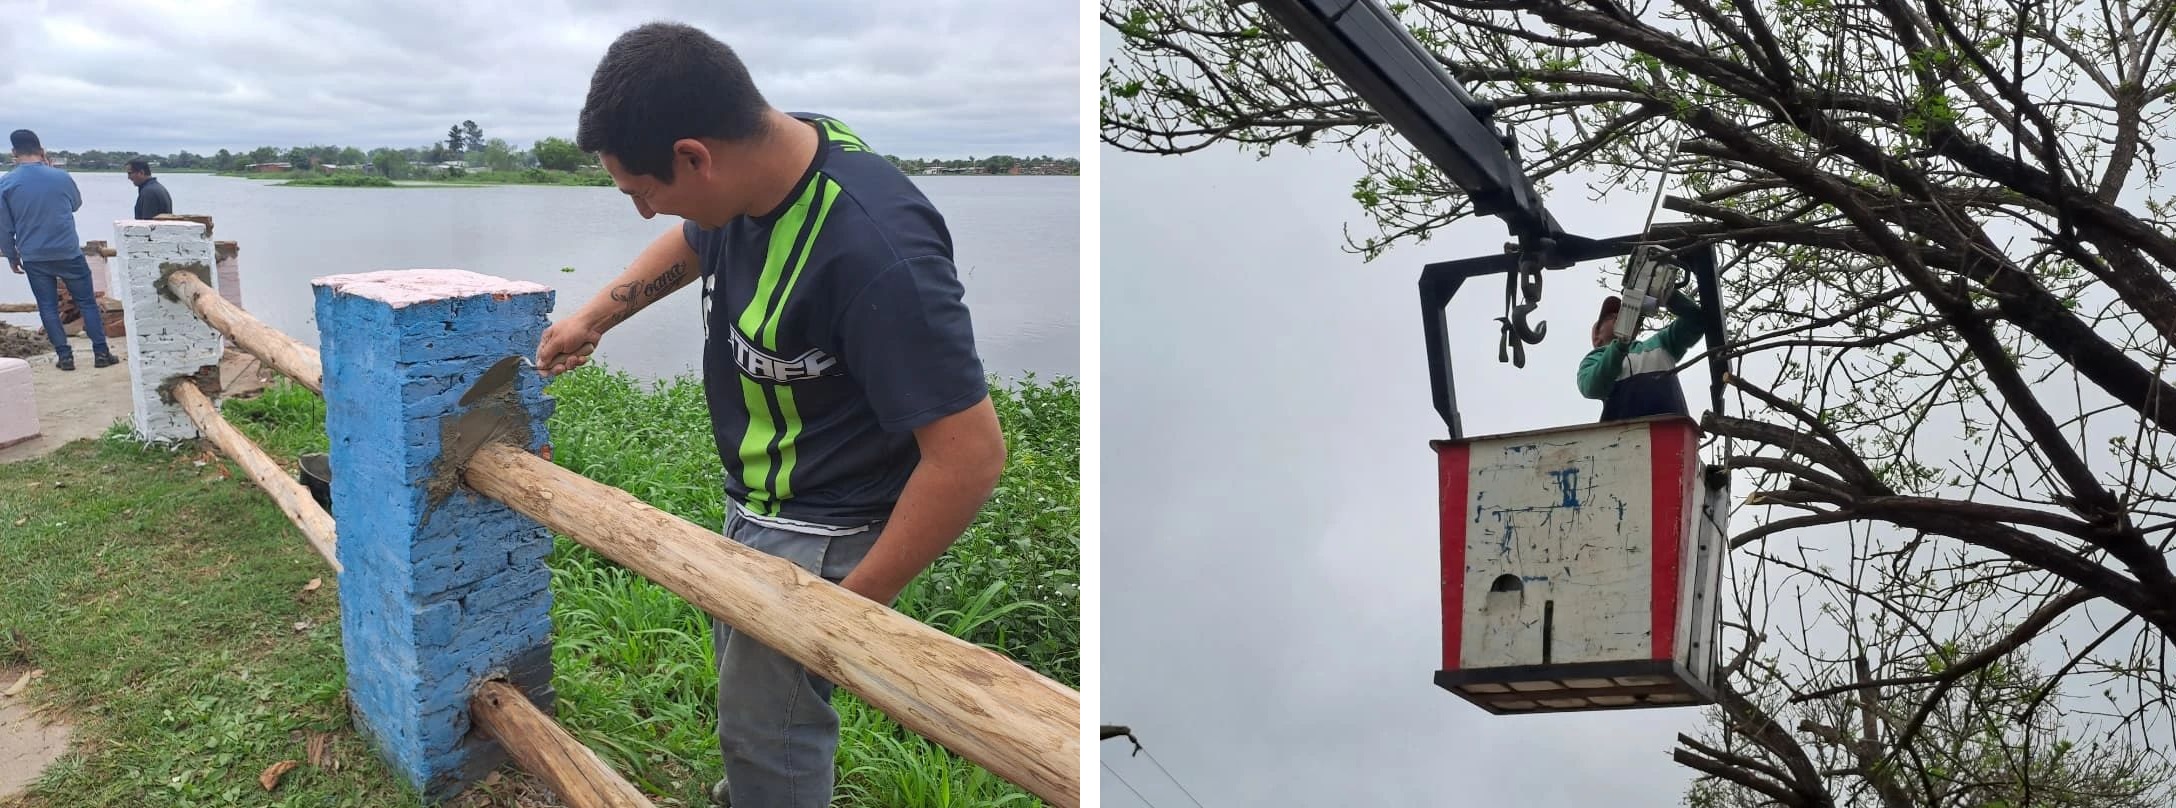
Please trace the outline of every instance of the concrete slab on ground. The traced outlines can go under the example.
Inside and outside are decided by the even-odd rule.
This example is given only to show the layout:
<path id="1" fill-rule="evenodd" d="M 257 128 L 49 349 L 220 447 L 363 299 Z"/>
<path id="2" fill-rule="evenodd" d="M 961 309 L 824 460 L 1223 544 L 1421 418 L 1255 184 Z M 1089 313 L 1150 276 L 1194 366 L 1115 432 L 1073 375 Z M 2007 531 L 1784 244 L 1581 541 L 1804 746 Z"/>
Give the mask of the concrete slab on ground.
<path id="1" fill-rule="evenodd" d="M 76 371 L 62 371 L 56 366 L 57 358 L 50 352 L 24 359 L 31 364 L 35 400 L 39 413 L 40 436 L 0 450 L 0 463 L 9 463 L 41 457 L 73 441 L 101 436 L 113 423 L 130 421 L 133 406 L 131 397 L 125 338 L 109 338 L 109 347 L 124 363 L 101 369 L 93 367 L 89 338 L 77 335 L 70 340 L 76 360 Z M 262 389 L 276 375 L 251 355 L 229 348 L 221 362 L 221 381 L 228 397 L 246 395 Z"/>
<path id="2" fill-rule="evenodd" d="M 0 696 L 0 802 L 20 795 L 38 778 L 47 767 L 66 753 L 72 733 L 70 726 L 33 711 L 25 695 Z M 5 689 L 17 681 L 28 669 L 0 668 L 0 689 Z"/>

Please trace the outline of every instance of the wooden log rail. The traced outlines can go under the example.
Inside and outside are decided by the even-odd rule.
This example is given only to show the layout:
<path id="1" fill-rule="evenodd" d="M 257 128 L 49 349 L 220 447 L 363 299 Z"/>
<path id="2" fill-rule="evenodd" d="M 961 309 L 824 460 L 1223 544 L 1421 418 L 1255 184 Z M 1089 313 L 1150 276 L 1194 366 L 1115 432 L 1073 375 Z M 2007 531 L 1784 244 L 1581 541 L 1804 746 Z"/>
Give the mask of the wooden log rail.
<path id="1" fill-rule="evenodd" d="M 171 292 L 207 323 L 233 340 L 235 344 L 301 385 L 322 396 L 322 360 L 319 352 L 276 330 L 227 301 L 195 275 L 185 271 L 168 273 L 165 279 Z"/>
<path id="2" fill-rule="evenodd" d="M 464 482 L 660 585 L 858 696 L 910 729 L 1061 808 L 1079 806 L 1079 694 L 997 653 L 957 639 L 764 553 L 657 509 L 621 490 L 588 479 L 510 445 L 493 443 L 477 450 L 463 470 Z M 284 374 L 322 395 L 321 355 L 234 307 L 187 271 L 168 274 L 168 287 L 200 317 Z M 599 777 L 578 764 L 583 755 L 565 747 L 573 739 L 531 729 L 517 716 L 494 734 L 524 768 L 557 787 L 575 788 Z M 610 787 L 575 796 L 562 791 L 560 797 L 578 805 L 620 805 Z M 540 770 L 546 759 L 575 767 L 579 776 Z M 519 711 L 502 695 L 488 710 Z M 471 705 L 488 699 L 489 685 L 478 690 Z M 606 779 L 625 783 L 606 768 Z"/>
<path id="3" fill-rule="evenodd" d="M 185 378 L 167 388 L 202 433 L 226 455 L 242 467 L 246 474 L 274 499 L 311 545 L 337 573 L 342 568 L 336 559 L 336 533 L 333 519 L 311 496 L 306 487 L 287 475 L 271 457 L 226 420 L 207 396 Z"/>
<path id="4" fill-rule="evenodd" d="M 480 447 L 463 470 L 465 483 L 647 578 L 860 697 L 907 727 L 1060 807 L 1079 805 L 1079 694 L 989 650 L 962 641 L 804 571 L 793 563 L 720 538 L 716 532 L 668 514 L 618 489 L 588 479 L 505 443 Z"/>

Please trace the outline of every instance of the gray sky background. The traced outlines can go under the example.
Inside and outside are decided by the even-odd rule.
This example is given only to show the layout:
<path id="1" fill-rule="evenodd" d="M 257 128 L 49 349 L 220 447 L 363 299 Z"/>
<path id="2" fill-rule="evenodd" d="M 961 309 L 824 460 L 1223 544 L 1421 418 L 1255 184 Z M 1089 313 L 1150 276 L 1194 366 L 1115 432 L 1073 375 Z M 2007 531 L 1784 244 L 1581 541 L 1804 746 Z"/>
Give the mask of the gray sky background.
<path id="1" fill-rule="evenodd" d="M 1161 762 L 1204 806 L 1515 805 L 1536 808 L 1679 805 L 1694 773 L 1668 758 L 1676 733 L 1700 731 L 1706 711 L 1686 708 L 1521 717 L 1492 717 L 1431 683 L 1441 657 L 1436 469 L 1428 442 L 1447 433 L 1431 405 L 1414 280 L 1424 263 L 1498 252 L 1507 234 L 1499 219 L 1467 219 L 1367 264 L 1342 249 L 1344 227 L 1371 228 L 1350 192 L 1360 164 L 1340 151 L 1284 149 L 1264 161 L 1223 146 L 1176 158 L 1102 153 L 1102 485 L 1100 722 L 1131 725 L 1154 757 L 1131 757 L 1123 739 L 1101 743 L 1103 806 L 1153 806 L 1193 805 L 1154 763 Z M 1521 370 L 1497 361 L 1497 324 L 1503 305 L 1501 280 L 1470 283 L 1448 310 L 1460 406 L 1468 435 L 1483 435 L 1593 421 L 1601 406 L 1576 394 L 1573 380 L 1612 261 L 1548 272 L 1538 318 L 1552 329 Z M 1579 182 L 1565 180 L 1546 193 L 1551 211 L 1573 231 L 1600 237 L 1638 231 L 1652 198 L 1642 191 L 1596 202 Z M 2030 656 L 2047 672 L 2108 626 L 2114 612 L 2087 607 L 2034 644 Z M 1771 550 L 1811 547 L 1811 558 L 1842 564 L 1851 542 L 1843 527 L 1800 531 Z M 1943 415 L 1920 432 L 1924 460 L 1940 463 L 1966 448 Z M 1785 594 L 1775 622 L 1759 608 L 1753 619 L 1785 638 L 1799 630 L 1796 597 Z M 1680 376 L 1695 416 L 1708 409 L 1704 367 Z M 1817 647 L 1840 648 L 1843 628 L 1816 617 L 1808 638 Z M 2065 725 L 2080 741 L 2104 736 L 2085 716 Z M 2166 716 L 2133 738 L 2166 746 Z M 1733 529 L 1756 522 L 1752 507 L 1737 509 Z M 1797 588 L 1769 570 L 1770 594 Z M 2095 430 L 2128 430 L 2120 413 Z M 2096 468 L 2113 468 L 2113 459 L 2094 451 Z M 2098 692 L 2073 680 L 2072 697 Z M 1725 655 L 1742 642 L 1726 630 Z M 1741 552 L 1731 569 L 1752 570 Z"/>
<path id="2" fill-rule="evenodd" d="M 272 145 L 417 146 L 444 139 L 447 128 L 467 118 L 523 149 L 544 136 L 572 137 L 590 73 L 612 39 L 626 29 L 653 20 L 690 22 L 735 47 L 774 106 L 840 116 L 879 151 L 903 157 L 1078 156 L 1079 5 L 1071 0 L 813 0 L 788 3 L 654 2 L 284 2 L 232 0 L 185 3 L 60 0 L 0 0 L 0 129 L 34 128 L 51 150 L 215 151 Z"/>
<path id="3" fill-rule="evenodd" d="M 1692 774 L 1667 758 L 1675 734 L 1702 721 L 1697 709 L 1494 718 L 1432 684 L 1441 649 L 1435 465 L 1427 442 L 1447 433 L 1430 404 L 1414 283 L 1422 263 L 1499 251 L 1506 232 L 1498 219 L 1470 220 L 1367 264 L 1341 250 L 1343 225 L 1366 226 L 1349 192 L 1359 164 L 1335 150 L 1282 152 L 1263 162 L 1225 148 L 1176 158 L 1105 152 L 1102 186 L 1102 714 L 1095 720 L 1131 725 L 1152 754 L 1206 806 L 1441 805 L 1676 806 Z M 1521 370 L 1495 361 L 1501 282 L 1469 285 L 1450 308 L 1460 406 L 1470 435 L 1593 421 L 1600 407 L 1573 389 L 1606 264 L 1548 273 L 1539 316 L 1552 330 Z M 1646 196 L 1596 204 L 1571 185 L 1549 195 L 1552 211 L 1576 231 L 1603 236 L 1637 230 L 1648 209 Z M 1150 762 L 1117 739 L 1102 743 L 1103 762 L 1161 808 L 1193 804 Z M 1110 772 L 1099 772 L 1104 806 L 1141 805 Z"/>

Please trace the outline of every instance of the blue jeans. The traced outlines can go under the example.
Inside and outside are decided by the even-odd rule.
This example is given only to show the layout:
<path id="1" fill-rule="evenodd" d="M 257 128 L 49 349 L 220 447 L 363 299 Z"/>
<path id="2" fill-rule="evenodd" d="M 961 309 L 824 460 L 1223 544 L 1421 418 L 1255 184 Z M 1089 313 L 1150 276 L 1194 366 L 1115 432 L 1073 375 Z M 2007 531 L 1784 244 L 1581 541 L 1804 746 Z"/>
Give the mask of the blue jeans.
<path id="1" fill-rule="evenodd" d="M 22 261 L 44 330 L 58 357 L 69 361 L 73 357 L 59 310 L 59 285 L 64 284 L 83 317 L 84 329 L 91 341 L 95 355 L 104 356 L 110 354 L 98 302 L 94 298 L 92 279 L 86 257 L 79 255 L 73 258 L 54 261 Z"/>
<path id="2" fill-rule="evenodd" d="M 832 804 L 840 720 L 830 703 L 833 685 L 785 656 L 713 618 L 714 648 L 718 673 L 719 738 L 732 805 L 753 808 L 825 808 Z M 789 560 L 806 571 L 837 583 L 862 561 L 882 531 L 882 522 L 852 535 L 829 536 L 752 522 L 736 507 L 727 517 L 726 534 L 758 551 Z"/>

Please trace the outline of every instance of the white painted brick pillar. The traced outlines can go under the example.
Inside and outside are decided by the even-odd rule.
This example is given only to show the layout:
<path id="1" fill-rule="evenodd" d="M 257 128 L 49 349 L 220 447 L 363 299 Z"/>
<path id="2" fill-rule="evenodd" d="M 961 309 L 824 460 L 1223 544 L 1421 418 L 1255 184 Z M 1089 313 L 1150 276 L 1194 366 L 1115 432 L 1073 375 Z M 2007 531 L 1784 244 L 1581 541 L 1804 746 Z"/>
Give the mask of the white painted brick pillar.
<path id="1" fill-rule="evenodd" d="M 174 441 L 198 438 L 198 430 L 180 407 L 160 395 L 160 388 L 175 377 L 196 375 L 207 368 L 215 375 L 225 339 L 184 304 L 161 293 L 166 273 L 185 268 L 216 289 L 214 246 L 203 223 L 183 221 L 122 220 L 116 223 L 117 264 L 113 274 L 115 295 L 124 305 L 135 435 L 142 440 Z"/>

